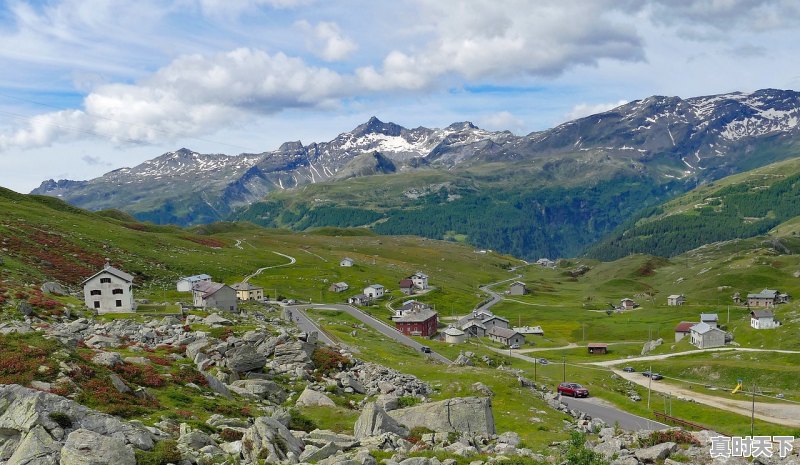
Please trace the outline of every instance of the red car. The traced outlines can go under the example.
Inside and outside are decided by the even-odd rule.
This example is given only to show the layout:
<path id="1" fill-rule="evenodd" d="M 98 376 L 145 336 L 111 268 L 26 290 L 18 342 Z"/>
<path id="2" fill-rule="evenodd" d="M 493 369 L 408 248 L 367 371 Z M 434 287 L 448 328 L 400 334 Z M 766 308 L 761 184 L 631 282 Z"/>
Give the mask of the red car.
<path id="1" fill-rule="evenodd" d="M 575 383 L 566 383 L 560 383 L 557 389 L 558 393 L 566 396 L 579 397 L 589 397 L 589 391 L 585 388 L 579 384 Z"/>

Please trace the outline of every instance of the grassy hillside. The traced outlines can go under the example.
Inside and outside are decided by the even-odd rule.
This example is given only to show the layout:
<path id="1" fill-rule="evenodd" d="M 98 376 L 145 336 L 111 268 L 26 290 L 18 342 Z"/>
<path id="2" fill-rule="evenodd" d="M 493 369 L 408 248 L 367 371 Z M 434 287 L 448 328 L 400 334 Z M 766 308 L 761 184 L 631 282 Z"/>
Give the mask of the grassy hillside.
<path id="1" fill-rule="evenodd" d="M 795 158 L 729 177 L 698 188 L 663 205 L 646 210 L 637 217 L 622 226 L 610 236 L 589 248 L 587 255 L 601 259 L 613 259 L 632 253 L 647 253 L 663 256 L 673 256 L 708 243 L 765 234 L 778 225 L 800 215 L 800 159 Z M 791 226 L 783 229 L 792 236 L 797 235 L 797 227 Z"/>

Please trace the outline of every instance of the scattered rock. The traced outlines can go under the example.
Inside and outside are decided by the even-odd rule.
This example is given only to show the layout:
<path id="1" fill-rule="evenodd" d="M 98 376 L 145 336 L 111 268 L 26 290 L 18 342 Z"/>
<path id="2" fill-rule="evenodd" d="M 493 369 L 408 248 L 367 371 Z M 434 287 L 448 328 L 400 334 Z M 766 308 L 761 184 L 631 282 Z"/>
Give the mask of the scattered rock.
<path id="1" fill-rule="evenodd" d="M 394 410 L 386 413 L 409 429 L 420 426 L 426 427 L 436 432 L 457 432 L 473 434 L 483 434 L 490 435 L 495 433 L 495 428 L 491 402 L 490 398 L 466 397 L 462 398 L 454 398 L 432 403 L 423 404 L 404 409 Z"/>
<path id="2" fill-rule="evenodd" d="M 359 439 L 364 437 L 380 435 L 388 432 L 396 434 L 404 437 L 408 435 L 409 431 L 407 428 L 400 424 L 393 418 L 380 406 L 372 401 L 365 406 L 354 427 L 354 436 Z"/>
<path id="3" fill-rule="evenodd" d="M 136 465 L 136 459 L 132 448 L 123 441 L 115 437 L 107 436 L 85 429 L 79 429 L 70 433 L 61 451 L 60 465 Z"/>
<path id="4" fill-rule="evenodd" d="M 300 406 L 335 406 L 335 404 L 328 396 L 323 393 L 313 390 L 308 387 L 306 387 L 294 404 Z"/>

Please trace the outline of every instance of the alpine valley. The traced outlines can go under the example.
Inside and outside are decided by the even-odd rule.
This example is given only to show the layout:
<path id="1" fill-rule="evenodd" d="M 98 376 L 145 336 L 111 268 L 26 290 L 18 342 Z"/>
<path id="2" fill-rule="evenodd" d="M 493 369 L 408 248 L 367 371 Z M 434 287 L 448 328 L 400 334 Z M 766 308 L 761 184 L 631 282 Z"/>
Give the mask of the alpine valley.
<path id="1" fill-rule="evenodd" d="M 121 168 L 89 181 L 47 180 L 31 193 L 58 197 L 73 205 L 90 210 L 120 209 L 144 221 L 192 225 L 224 220 L 246 220 L 264 226 L 302 230 L 320 226 L 367 227 L 380 234 L 413 235 L 466 242 L 524 258 L 577 256 L 610 234 L 621 234 L 634 218 L 640 218 L 664 202 L 699 186 L 734 174 L 798 156 L 800 144 L 800 92 L 768 89 L 691 98 L 654 96 L 525 136 L 483 130 L 468 122 L 455 123 L 443 129 L 407 128 L 374 118 L 326 143 L 286 142 L 276 151 L 235 155 L 201 154 L 185 149 L 170 152 L 132 168 Z M 633 251 L 651 253 L 657 246 L 613 247 L 601 245 L 592 249 L 595 255 L 611 258 Z M 765 232 L 744 229 L 733 237 L 747 237 Z"/>

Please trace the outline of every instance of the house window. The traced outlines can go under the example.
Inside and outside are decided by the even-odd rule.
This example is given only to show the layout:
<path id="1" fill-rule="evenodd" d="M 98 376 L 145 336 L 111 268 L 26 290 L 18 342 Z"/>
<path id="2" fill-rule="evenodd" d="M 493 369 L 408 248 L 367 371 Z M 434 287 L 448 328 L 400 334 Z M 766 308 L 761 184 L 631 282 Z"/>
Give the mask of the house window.
<path id="1" fill-rule="evenodd" d="M 111 283 L 111 279 L 109 278 L 101 278 L 100 281 L 100 283 Z"/>
<path id="2" fill-rule="evenodd" d="M 94 296 L 99 295 L 101 295 L 101 290 L 91 290 L 90 293 L 90 295 Z"/>
<path id="3" fill-rule="evenodd" d="M 124 293 L 123 289 L 113 289 L 112 292 L 112 294 L 116 295 L 120 295 Z"/>
<path id="4" fill-rule="evenodd" d="M 95 309 L 99 309 L 100 307 L 100 302 L 98 301 L 94 301 L 93 305 Z"/>
<path id="5" fill-rule="evenodd" d="M 122 300 L 116 300 L 116 307 L 122 307 Z"/>

